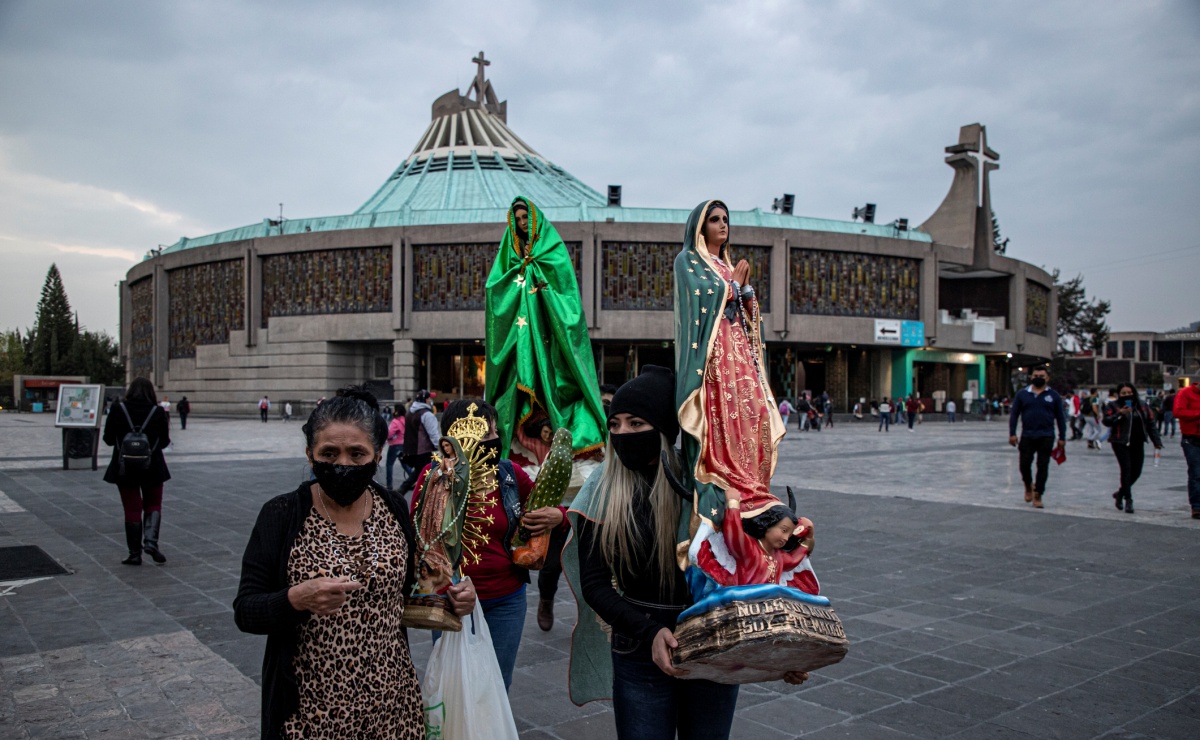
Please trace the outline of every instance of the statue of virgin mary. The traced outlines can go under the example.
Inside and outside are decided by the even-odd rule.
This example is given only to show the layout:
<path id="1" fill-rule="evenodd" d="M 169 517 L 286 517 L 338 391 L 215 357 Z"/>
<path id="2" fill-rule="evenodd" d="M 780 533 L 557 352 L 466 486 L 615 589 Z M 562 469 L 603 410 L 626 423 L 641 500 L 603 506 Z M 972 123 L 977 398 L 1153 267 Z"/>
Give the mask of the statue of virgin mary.
<path id="1" fill-rule="evenodd" d="M 739 568 L 731 549 L 724 544 L 721 528 L 725 516 L 739 513 L 743 521 L 763 514 L 783 503 L 769 491 L 777 460 L 778 444 L 786 431 L 765 377 L 759 306 L 749 279 L 749 264 L 743 259 L 735 265 L 729 254 L 729 208 L 717 199 L 697 205 L 687 221 L 683 248 L 674 262 L 675 301 L 676 403 L 682 435 L 685 487 L 695 493 L 687 523 L 681 523 L 681 550 L 687 546 L 690 584 L 697 600 L 714 587 L 736 585 L 733 574 L 753 568 Z M 709 577 L 701 580 L 695 569 Z"/>

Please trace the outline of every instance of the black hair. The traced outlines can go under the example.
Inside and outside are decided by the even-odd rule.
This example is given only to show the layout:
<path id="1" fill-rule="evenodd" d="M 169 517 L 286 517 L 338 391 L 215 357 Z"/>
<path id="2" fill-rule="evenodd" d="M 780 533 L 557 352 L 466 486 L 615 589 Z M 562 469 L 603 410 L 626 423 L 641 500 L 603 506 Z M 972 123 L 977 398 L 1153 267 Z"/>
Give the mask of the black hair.
<path id="1" fill-rule="evenodd" d="M 748 518 L 743 518 L 742 523 L 744 532 L 756 540 L 761 540 L 766 534 L 768 530 L 786 518 L 791 519 L 795 525 L 799 523 L 797 515 L 785 505 L 778 504 L 755 516 Z M 789 539 L 788 545 L 785 549 L 790 550 L 794 545 L 792 541 L 796 539 L 793 534 Z"/>
<path id="2" fill-rule="evenodd" d="M 314 448 L 316 436 L 331 424 L 348 423 L 357 426 L 369 435 L 376 453 L 382 450 L 387 436 L 387 428 L 377 398 L 363 386 L 351 385 L 339 389 L 334 397 L 326 400 L 315 408 L 302 428 L 309 451 Z"/>
<path id="3" fill-rule="evenodd" d="M 1119 400 L 1119 396 L 1121 389 L 1128 387 L 1132 390 L 1135 406 L 1142 404 L 1136 386 L 1131 383 L 1123 382 L 1116 385 L 1116 396 Z"/>
<path id="4" fill-rule="evenodd" d="M 127 389 L 123 401 L 131 403 L 157 405 L 157 398 L 154 386 L 147 378 L 139 376 L 132 381 Z"/>
<path id="5" fill-rule="evenodd" d="M 440 427 L 442 435 L 447 436 L 450 426 L 456 421 L 469 415 L 468 408 L 474 403 L 477 407 L 475 414 L 494 424 L 497 422 L 497 413 L 494 407 L 485 401 L 477 399 L 459 399 L 450 402 L 440 418 Z"/>
<path id="6" fill-rule="evenodd" d="M 397 403 L 393 408 L 393 416 L 405 416 L 407 413 L 406 406 L 402 403 Z"/>
<path id="7" fill-rule="evenodd" d="M 606 384 L 608 383 L 599 385 L 599 391 L 601 395 L 606 394 L 616 394 L 617 386 L 613 384 Z"/>
<path id="8" fill-rule="evenodd" d="M 540 416 L 530 420 L 523 426 L 523 430 L 526 435 L 532 438 L 538 438 L 543 427 L 547 428 L 551 427 L 551 420 L 546 416 Z"/>

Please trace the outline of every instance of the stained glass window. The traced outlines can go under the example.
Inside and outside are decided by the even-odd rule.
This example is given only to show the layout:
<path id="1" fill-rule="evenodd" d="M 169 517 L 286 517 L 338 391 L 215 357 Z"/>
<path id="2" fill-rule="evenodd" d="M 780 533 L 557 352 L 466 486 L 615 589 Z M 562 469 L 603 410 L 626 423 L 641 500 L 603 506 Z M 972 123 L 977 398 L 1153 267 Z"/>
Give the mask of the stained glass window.
<path id="1" fill-rule="evenodd" d="M 803 314 L 904 319 L 919 320 L 920 298 L 920 259 L 798 248 L 792 248 L 791 256 L 790 311 L 796 314 Z"/>
<path id="2" fill-rule="evenodd" d="M 196 357 L 196 345 L 228 344 L 230 331 L 244 329 L 244 270 L 242 258 L 185 267 L 168 272 L 169 310 L 169 359 Z"/>
<path id="3" fill-rule="evenodd" d="M 293 253 L 267 256 L 262 259 L 263 327 L 267 326 L 269 317 L 328 314 L 390 312 L 392 308 L 392 246 L 382 246 Z"/>
<path id="4" fill-rule="evenodd" d="M 1049 315 L 1051 290 L 1041 284 L 1026 280 L 1026 331 L 1041 336 L 1049 336 Z"/>
<path id="5" fill-rule="evenodd" d="M 150 378 L 153 371 L 154 331 L 154 281 L 151 276 L 129 285 L 131 300 L 131 339 L 129 353 L 130 371 L 133 377 L 141 377 Z"/>
<path id="6" fill-rule="evenodd" d="M 498 243 L 469 243 L 465 244 L 441 244 L 413 245 L 413 311 L 438 311 L 485 310 L 485 286 L 497 254 Z M 581 242 L 564 242 L 575 270 L 577 285 L 581 280 Z"/>

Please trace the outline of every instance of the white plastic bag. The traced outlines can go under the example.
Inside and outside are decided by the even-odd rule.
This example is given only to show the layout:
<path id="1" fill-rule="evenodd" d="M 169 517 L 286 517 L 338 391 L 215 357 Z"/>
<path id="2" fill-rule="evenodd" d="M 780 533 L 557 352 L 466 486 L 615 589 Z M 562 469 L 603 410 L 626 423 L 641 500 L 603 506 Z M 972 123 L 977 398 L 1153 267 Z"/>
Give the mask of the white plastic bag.
<path id="1" fill-rule="evenodd" d="M 480 738 L 499 740 L 519 740 L 504 684 L 482 609 L 477 601 L 472 614 L 463 618 L 463 629 L 459 632 L 443 632 L 430 656 L 422 684 L 425 723 L 427 740 L 474 740 Z"/>

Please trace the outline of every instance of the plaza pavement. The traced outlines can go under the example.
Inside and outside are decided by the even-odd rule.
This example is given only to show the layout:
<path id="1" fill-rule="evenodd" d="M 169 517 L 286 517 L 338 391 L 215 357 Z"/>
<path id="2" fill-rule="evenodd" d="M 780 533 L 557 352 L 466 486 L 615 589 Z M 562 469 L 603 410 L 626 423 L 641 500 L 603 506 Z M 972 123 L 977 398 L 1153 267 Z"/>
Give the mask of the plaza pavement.
<path id="1" fill-rule="evenodd" d="M 1053 470 L 1044 512 L 1023 504 L 1016 460 L 1002 422 L 951 425 L 930 420 L 911 433 L 896 427 L 885 435 L 868 422 L 844 423 L 821 433 L 788 431 L 775 481 L 795 487 L 801 512 L 817 522 L 815 568 L 852 641 L 848 658 L 796 688 L 779 683 L 743 686 L 733 735 L 738 738 L 1002 738 L 1045 737 L 1182 738 L 1200 736 L 1200 522 L 1188 519 L 1183 464 L 1176 438 L 1135 489 L 1136 515 L 1115 512 L 1112 505 L 1116 465 L 1110 451 L 1090 452 L 1081 442 L 1068 445 L 1068 463 Z M 299 424 L 193 417 L 167 457 L 174 477 L 166 489 L 162 543 L 168 564 L 124 567 L 121 510 L 115 490 L 90 470 L 61 471 L 57 431 L 47 416 L 0 414 L 0 545 L 37 544 L 71 571 L 69 575 L 0 585 L 0 737 L 256 737 L 262 638 L 238 633 L 231 612 L 241 555 L 257 510 L 267 498 L 294 487 L 304 472 Z M 565 679 L 574 602 L 564 583 L 555 602 L 559 620 L 548 635 L 535 626 L 536 593 L 533 589 L 511 697 L 522 738 L 612 738 L 612 710 L 604 702 L 576 708 L 566 697 Z M 429 657 L 428 637 L 414 632 L 411 646 L 419 668 Z"/>

